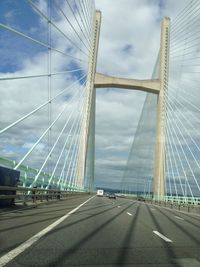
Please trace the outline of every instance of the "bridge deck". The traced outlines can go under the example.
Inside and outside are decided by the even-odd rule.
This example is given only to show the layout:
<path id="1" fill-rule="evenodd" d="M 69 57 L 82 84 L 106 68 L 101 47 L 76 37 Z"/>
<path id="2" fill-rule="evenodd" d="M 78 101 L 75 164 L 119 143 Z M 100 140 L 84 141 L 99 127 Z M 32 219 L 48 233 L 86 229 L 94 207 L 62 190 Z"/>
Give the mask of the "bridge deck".
<path id="1" fill-rule="evenodd" d="M 58 225 L 30 247 L 6 265 L 14 267 L 19 266 L 124 266 L 149 266 L 149 264 L 161 266 L 174 266 L 175 262 L 179 266 L 189 266 L 187 262 L 200 264 L 200 217 L 168 210 L 158 207 L 124 198 L 119 198 L 112 200 L 104 197 L 102 198 L 95 197 Z M 83 196 L 49 205 L 42 205 L 35 209 L 26 210 L 18 212 L 8 213 L 1 215 L 0 233 L 0 267 L 3 256 L 52 223 L 89 198 L 88 196 Z M 160 234 L 164 235 L 164 239 Z"/>

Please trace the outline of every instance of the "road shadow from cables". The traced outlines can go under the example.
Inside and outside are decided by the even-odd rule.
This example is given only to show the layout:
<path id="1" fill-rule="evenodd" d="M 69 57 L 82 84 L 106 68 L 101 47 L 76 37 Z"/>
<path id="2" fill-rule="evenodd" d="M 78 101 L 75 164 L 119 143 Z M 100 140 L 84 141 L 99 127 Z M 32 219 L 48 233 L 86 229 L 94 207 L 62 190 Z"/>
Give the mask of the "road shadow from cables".
<path id="1" fill-rule="evenodd" d="M 1 229 L 0 228 L 0 233 L 7 232 L 5 231 L 10 231 L 18 229 L 29 226 L 41 223 L 47 221 L 52 220 L 56 219 L 55 220 L 61 217 L 60 215 L 56 215 L 58 216 L 50 217 L 43 219 L 31 222 L 18 225 L 14 225 L 14 226 Z"/>
<path id="2" fill-rule="evenodd" d="M 193 241 L 199 246 L 200 245 L 200 241 L 196 238 L 196 236 L 191 234 L 186 228 L 184 225 L 182 225 L 175 221 L 167 215 L 162 211 L 160 209 L 156 209 L 166 218 L 174 225 L 185 234 Z"/>
<path id="3" fill-rule="evenodd" d="M 17 218 L 21 218 L 26 217 L 24 218 L 32 217 L 38 215 L 46 215 L 60 211 L 64 211 L 65 210 L 66 212 L 62 214 L 64 215 L 71 210 L 72 210 L 77 207 L 77 202 L 76 204 L 68 206 L 63 207 L 59 209 L 58 209 L 55 207 L 54 206 L 52 210 L 44 211 L 42 207 L 42 209 L 38 208 L 40 209 L 31 210 L 27 210 L 22 213 L 15 214 L 15 216 L 12 214 L 6 215 L 0 218 L 0 221 L 13 220 Z M 106 205 L 101 205 L 97 206 L 93 205 L 94 206 L 90 209 L 100 208 L 99 207 L 107 206 L 110 204 L 104 204 Z M 27 214 L 27 211 L 32 212 L 31 214 Z M 89 208 L 88 210 L 90 210 Z M 60 216 L 62 216 L 61 214 Z"/>
<path id="4" fill-rule="evenodd" d="M 62 202 L 61 203 L 60 205 L 54 205 L 45 207 L 45 205 L 40 206 L 37 208 L 26 209 L 16 212 L 11 213 L 11 212 L 8 213 L 2 216 L 1 215 L 0 221 L 11 220 L 15 220 L 16 218 L 31 217 L 42 214 L 43 215 L 54 213 L 58 211 L 62 211 L 66 210 L 66 214 L 69 211 L 75 208 L 76 208 L 79 203 L 73 203 L 75 204 L 70 203 L 66 203 L 69 205 L 65 205 L 67 204 Z M 58 207 L 62 207 L 60 209 L 56 208 Z M 49 209 L 47 211 L 43 210 L 45 209 Z M 96 204 L 92 205 L 95 206 L 95 205 Z M 65 214 L 65 213 L 63 214 L 64 216 Z"/>
<path id="5" fill-rule="evenodd" d="M 134 203 L 131 203 L 131 204 L 127 206 L 118 213 L 99 226 L 97 227 L 71 247 L 71 248 L 64 251 L 65 252 L 61 251 L 60 252 L 51 262 L 47 262 L 47 263 L 43 265 L 43 267 L 62 266 L 71 266 L 64 262 L 81 248 L 83 247 L 86 242 L 87 242 L 92 238 L 99 232 L 113 221 L 131 207 Z M 66 226 L 65 227 L 63 226 L 62 228 L 66 228 Z M 101 213 L 104 213 L 105 211 L 104 212 L 102 211 Z M 68 228 L 70 226 L 68 225 L 67 225 Z M 92 215 L 94 216 L 98 215 L 96 214 L 97 215 Z M 61 229 L 60 227 L 59 231 Z M 87 219 L 89 218 L 84 218 Z M 79 222 L 81 221 L 80 219 Z M 52 233 L 54 232 L 53 230 Z"/>
<path id="6" fill-rule="evenodd" d="M 70 227 L 80 223 L 86 221 L 91 218 L 96 216 L 101 215 L 112 210 L 118 206 L 118 204 L 117 204 L 107 209 L 93 214 L 83 218 L 75 221 L 71 223 L 67 223 L 69 224 L 63 226 L 59 226 L 53 229 L 53 230 L 46 234 L 46 236 L 49 236 L 64 229 L 66 229 Z M 127 205 L 127 203 L 123 203 L 123 204 L 120 205 L 122 206 Z M 132 206 L 135 202 L 132 202 L 134 203 L 131 203 Z M 131 201 L 127 202 L 130 203 L 130 202 Z M 74 214 L 76 214 L 75 212 Z"/>
<path id="7" fill-rule="evenodd" d="M 8 231 L 14 230 L 25 227 L 30 225 L 34 225 L 35 224 L 40 223 L 51 220 L 60 218 L 61 217 L 65 215 L 66 214 L 59 214 L 53 217 L 50 217 L 43 219 L 31 222 L 18 225 L 16 225 L 16 222 L 14 226 L 9 227 L 1 229 L 0 228 L 0 233 L 2 233 Z M 103 207 L 108 206 L 110 206 L 110 204 L 103 204 L 105 205 L 101 205 L 97 206 L 81 211 L 81 213 L 84 213 L 95 209 L 96 210 Z M 97 214 L 101 214 L 101 212 L 99 213 L 94 214 L 95 217 Z M 57 211 L 56 212 L 64 210 L 62 209 L 60 210 L 55 210 Z M 73 214 L 77 214 L 80 212 L 77 212 Z M 110 208 L 113 209 L 113 206 Z M 54 212 L 55 212 L 55 211 L 51 211 Z M 91 217 L 93 216 L 88 216 Z M 108 210 L 110 210 L 109 208 Z M 78 224 L 78 221 L 77 222 Z"/>
<path id="8" fill-rule="evenodd" d="M 52 201 L 39 201 L 38 199 L 34 206 L 31 200 L 27 205 L 14 205 L 13 207 L 0 209 L 0 213 L 1 217 L 0 220 L 8 215 L 13 214 L 14 214 L 18 215 L 28 211 L 31 211 L 44 208 L 54 208 L 66 205 L 66 202 L 76 200 L 82 198 L 83 200 L 86 199 L 87 201 L 88 197 L 89 196 L 80 196 L 74 197 L 76 196 L 71 197 L 71 195 L 69 198 Z M 72 208 L 77 206 L 77 203 L 74 203 Z M 31 216 L 30 214 L 29 216 Z"/>
<path id="9" fill-rule="evenodd" d="M 57 219 L 61 217 L 61 215 L 56 215 L 56 216 L 39 220 L 33 222 L 21 224 L 19 225 L 13 225 L 15 226 L 5 228 L 0 230 L 0 233 L 2 233 L 14 230 L 21 229 L 20 231 L 24 230 L 23 229 L 23 227 L 25 227 L 41 223 L 51 220 L 55 221 Z M 100 212 L 94 214 L 86 217 L 86 218 L 79 220 L 66 226 L 62 227 L 61 227 L 58 229 L 53 230 L 49 233 L 53 233 L 61 230 L 64 228 L 66 228 L 78 223 L 79 223 L 93 217 L 94 216 L 98 215 L 111 210 L 114 208 L 116 208 L 117 204 L 114 206 L 113 204 L 110 208 Z M 95 209 L 96 209 L 103 207 L 112 205 L 109 202 L 109 205 L 101 205 L 87 209 L 83 210 L 85 211 L 89 211 Z M 6 252 L 9 251 L 9 248 L 6 248 L 3 244 L 5 243 L 3 242 L 1 246 L 0 253 L 3 253 L 4 249 Z M 125 203 L 122 205 L 126 205 L 128 203 Z M 0 239 L 1 241 L 1 236 Z M 16 247 L 15 245 L 14 248 Z M 129 202 L 130 204 L 130 201 Z"/>
<path id="10" fill-rule="evenodd" d="M 129 227 L 126 232 L 126 235 L 124 239 L 122 244 L 122 248 L 121 253 L 120 252 L 116 261 L 116 264 L 122 266 L 125 264 L 126 264 L 126 260 L 128 253 L 128 249 L 126 248 L 130 247 L 131 241 L 131 239 L 134 234 L 135 229 L 136 225 L 136 224 L 138 220 L 140 210 L 140 206 L 141 205 L 137 206 L 136 211 L 133 217 Z"/>
<path id="11" fill-rule="evenodd" d="M 198 218 L 191 217 L 190 215 L 184 213 L 180 213 L 173 210 L 164 209 L 169 213 L 171 213 L 176 216 L 180 216 L 184 217 L 184 220 L 189 223 L 198 228 L 199 230 L 200 226 L 200 221 Z M 198 221 L 199 223 L 199 224 L 194 223 L 196 222 L 192 222 L 188 219 L 194 219 Z M 156 208 L 159 212 L 161 209 L 162 208 L 156 207 Z"/>
<path id="12" fill-rule="evenodd" d="M 170 262 L 171 265 L 172 263 L 172 266 L 181 267 L 181 265 L 176 262 L 176 260 L 177 258 L 172 246 L 164 241 L 163 239 L 160 239 L 161 243 L 162 241 L 163 247 L 164 247 L 166 252 L 167 252 L 168 258 Z M 161 233 L 164 234 L 164 230 L 158 222 L 155 216 L 152 212 L 149 206 L 150 205 L 145 205 L 150 216 L 155 226 L 155 230 L 156 230 Z"/>

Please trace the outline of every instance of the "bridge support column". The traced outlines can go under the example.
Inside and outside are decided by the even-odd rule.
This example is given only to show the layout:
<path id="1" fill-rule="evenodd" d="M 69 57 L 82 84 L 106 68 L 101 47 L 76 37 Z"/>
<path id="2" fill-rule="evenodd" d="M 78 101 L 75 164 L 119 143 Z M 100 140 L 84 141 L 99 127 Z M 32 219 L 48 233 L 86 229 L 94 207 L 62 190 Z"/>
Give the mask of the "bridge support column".
<path id="1" fill-rule="evenodd" d="M 169 43 L 170 19 L 165 17 L 162 23 L 161 35 L 160 54 L 160 71 L 159 69 L 160 90 L 157 101 L 157 111 L 156 142 L 155 157 L 154 180 L 154 190 L 153 188 L 154 195 L 154 199 L 158 200 L 162 200 L 164 196 L 165 192 L 165 137 L 166 115 L 166 101 L 168 86 L 168 74 L 169 52 Z"/>
<path id="2" fill-rule="evenodd" d="M 100 31 L 101 17 L 101 11 L 96 11 L 94 20 L 93 35 L 93 39 L 92 48 L 90 52 L 86 89 L 85 103 L 83 120 L 81 128 L 81 137 L 79 150 L 78 154 L 77 169 L 76 167 L 77 173 L 77 181 L 79 181 L 79 186 L 84 187 L 88 191 L 92 191 L 94 182 L 94 171 L 95 149 L 95 111 L 96 91 L 94 88 L 94 84 L 95 78 L 98 49 Z"/>

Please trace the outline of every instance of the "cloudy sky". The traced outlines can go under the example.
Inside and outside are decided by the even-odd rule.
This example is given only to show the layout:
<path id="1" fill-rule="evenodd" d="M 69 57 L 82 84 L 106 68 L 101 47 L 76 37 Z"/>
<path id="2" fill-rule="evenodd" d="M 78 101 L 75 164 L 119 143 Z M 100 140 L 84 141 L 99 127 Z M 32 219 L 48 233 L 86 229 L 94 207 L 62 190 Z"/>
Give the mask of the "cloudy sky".
<path id="1" fill-rule="evenodd" d="M 51 65 L 49 62 L 49 56 L 46 48 L 32 43 L 0 27 L 0 54 L 1 60 L 0 71 L 1 77 L 37 74 L 46 74 L 51 66 L 51 72 L 60 72 L 68 70 L 82 68 L 78 73 L 70 73 L 58 76 L 51 76 L 51 95 L 55 96 L 65 88 L 83 77 L 78 86 L 79 90 L 85 81 L 83 75 L 87 68 L 87 58 L 84 53 L 78 50 L 66 39 L 66 34 L 86 53 L 87 38 L 81 43 L 74 31 L 62 13 L 62 9 L 78 33 L 82 34 L 70 10 L 65 1 L 60 0 L 61 10 L 58 9 L 56 5 L 52 5 L 51 19 L 64 34 L 61 34 L 51 26 L 51 36 L 49 36 L 48 22 L 24 0 L 0 0 L 0 23 L 7 25 L 45 43 L 51 40 L 51 46 L 60 51 L 70 54 L 79 61 L 67 58 L 55 51 L 51 53 Z M 102 20 L 97 68 L 98 72 L 110 75 L 140 79 L 150 79 L 158 55 L 160 38 L 160 24 L 163 17 L 168 15 L 173 20 L 190 0 L 96 0 L 95 5 L 102 13 Z M 125 90 L 112 89 L 98 89 L 96 103 L 96 139 L 95 180 L 96 186 L 119 188 L 130 148 L 133 141 L 138 121 L 145 98 L 145 93 Z M 48 77 L 29 80 L 29 79 L 9 81 L 1 81 L 0 91 L 1 95 L 0 101 L 1 109 L 0 117 L 1 129 L 23 116 L 43 103 L 49 98 L 48 85 L 49 81 Z M 19 161 L 29 150 L 49 125 L 49 121 L 46 116 L 50 110 L 46 108 L 12 129 L 2 136 L 0 146 L 2 156 Z M 46 136 L 44 141 L 39 144 L 25 163 L 34 167 L 40 168 L 42 159 L 46 157 L 49 151 L 46 144 L 51 138 L 51 144 L 54 143 L 65 122 L 65 117 L 52 128 L 51 136 Z M 74 93 L 73 86 L 64 96 L 60 96 L 56 102 L 51 104 L 51 122 L 63 110 Z M 50 160 L 49 167 L 45 171 L 52 171 L 56 161 L 66 139 L 65 135 L 59 142 Z M 48 17 L 48 8 L 45 0 L 36 0 L 32 2 Z M 80 103 L 81 97 L 79 92 L 79 98 L 68 106 L 67 115 Z M 76 1 L 70 0 L 69 3 L 73 6 Z"/>

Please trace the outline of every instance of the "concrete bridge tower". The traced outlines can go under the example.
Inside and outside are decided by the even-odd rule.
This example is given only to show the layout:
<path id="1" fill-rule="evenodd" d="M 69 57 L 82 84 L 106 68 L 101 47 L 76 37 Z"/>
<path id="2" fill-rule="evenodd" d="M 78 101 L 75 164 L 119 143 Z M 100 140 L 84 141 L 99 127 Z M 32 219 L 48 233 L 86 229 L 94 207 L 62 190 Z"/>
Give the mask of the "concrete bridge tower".
<path id="1" fill-rule="evenodd" d="M 160 45 L 160 54 L 159 75 L 158 79 L 139 80 L 135 79 L 130 79 L 118 77 L 113 77 L 98 73 L 96 71 L 97 56 L 100 31 L 101 17 L 101 11 L 96 11 L 94 23 L 93 42 L 93 46 L 90 55 L 88 75 L 87 90 L 85 110 L 85 115 L 82 126 L 81 134 L 82 138 L 78 156 L 77 177 L 78 180 L 84 182 L 86 175 L 89 182 L 87 187 L 90 192 L 93 188 L 94 172 L 94 158 L 95 136 L 95 108 L 96 88 L 105 88 L 112 87 L 116 88 L 138 90 L 150 93 L 157 94 L 157 111 L 156 134 L 155 160 L 154 173 L 154 186 L 153 191 L 155 199 L 162 199 L 165 193 L 165 131 L 166 109 L 166 103 L 168 80 L 169 50 L 170 20 L 167 16 L 162 21 Z"/>

